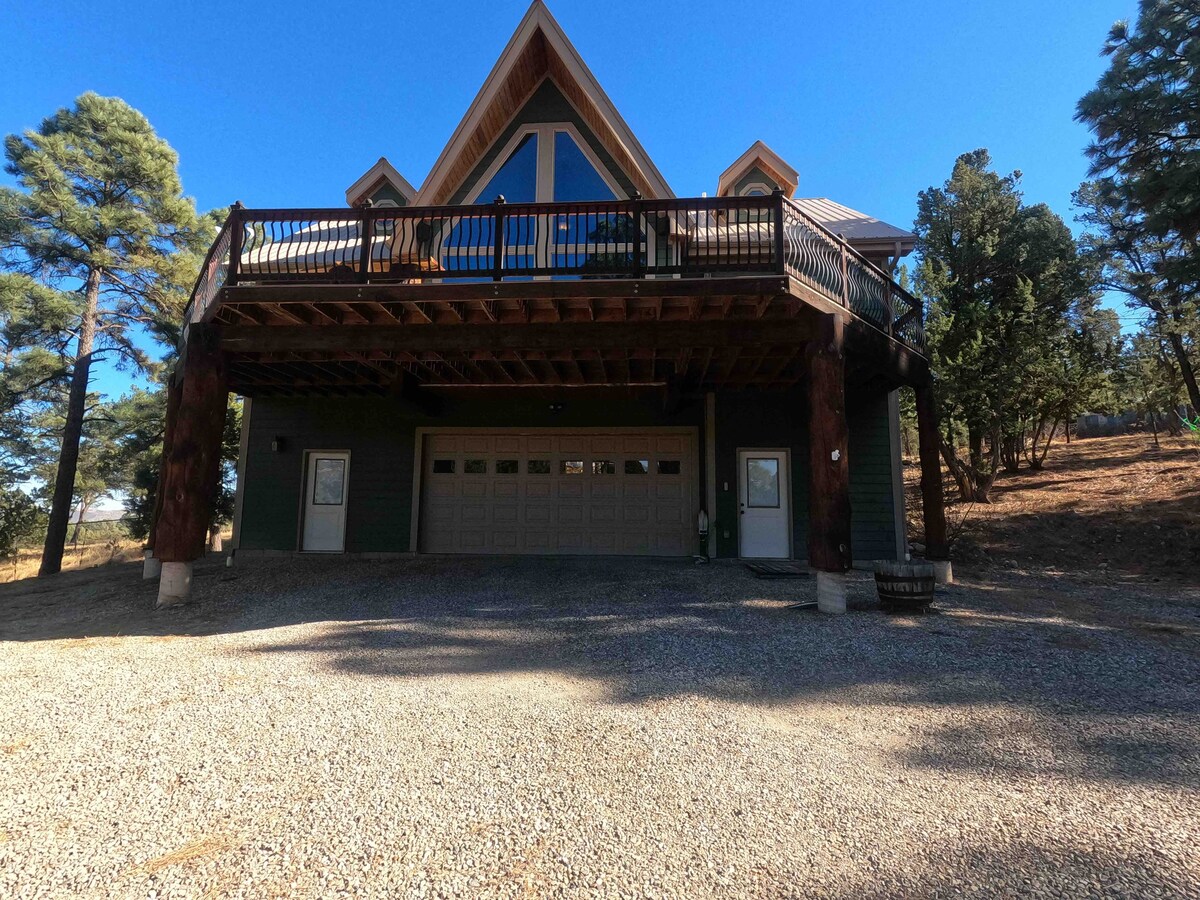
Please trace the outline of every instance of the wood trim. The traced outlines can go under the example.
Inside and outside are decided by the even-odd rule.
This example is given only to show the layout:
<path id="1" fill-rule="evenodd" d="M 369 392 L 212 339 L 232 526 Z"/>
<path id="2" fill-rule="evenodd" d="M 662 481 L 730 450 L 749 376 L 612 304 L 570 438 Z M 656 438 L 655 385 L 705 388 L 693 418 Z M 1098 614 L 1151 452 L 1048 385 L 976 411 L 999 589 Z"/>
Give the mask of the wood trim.
<path id="1" fill-rule="evenodd" d="M 283 326 L 268 328 L 253 326 L 225 326 L 220 343 L 225 351 L 252 354 L 271 352 L 327 351 L 360 352 L 370 350 L 421 352 L 486 350 L 539 350 L 550 351 L 570 348 L 604 350 L 649 349 L 679 350 L 698 347 L 734 348 L 758 345 L 780 346 L 805 344 L 814 334 L 812 323 L 806 319 L 785 320 L 697 321 L 629 323 L 541 323 L 513 326 L 482 324 L 353 327 Z"/>
<path id="2" fill-rule="evenodd" d="M 252 397 L 242 397 L 242 413 L 241 432 L 239 440 L 239 454 L 236 469 L 236 479 L 232 528 L 232 534 L 230 542 L 230 549 L 237 550 L 240 542 L 247 464 L 252 411 Z"/>

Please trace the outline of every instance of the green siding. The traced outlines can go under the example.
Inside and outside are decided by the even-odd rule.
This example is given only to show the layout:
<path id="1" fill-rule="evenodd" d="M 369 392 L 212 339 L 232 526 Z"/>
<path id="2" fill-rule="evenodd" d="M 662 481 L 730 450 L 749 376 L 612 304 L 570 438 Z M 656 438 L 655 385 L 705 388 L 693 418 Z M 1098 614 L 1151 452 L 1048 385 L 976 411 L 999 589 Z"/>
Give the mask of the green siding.
<path id="1" fill-rule="evenodd" d="M 408 206 L 408 200 L 396 189 L 390 184 L 384 181 L 370 196 L 372 203 L 377 204 L 388 199 L 400 207 Z"/>
<path id="2" fill-rule="evenodd" d="M 793 517 L 793 556 L 798 559 L 808 559 L 808 470 L 807 400 L 802 390 L 777 394 L 718 394 L 717 399 L 717 502 L 716 528 L 718 556 L 736 558 L 739 554 L 737 531 L 738 508 L 737 453 L 738 448 L 788 449 L 791 457 L 791 494 Z M 895 525 L 891 472 L 892 467 L 887 395 L 881 394 L 869 397 L 847 396 L 851 508 L 852 512 L 852 551 L 855 561 L 896 558 Z"/>
<path id="3" fill-rule="evenodd" d="M 688 400 L 674 416 L 662 415 L 662 394 L 651 389 L 577 389 L 569 391 L 546 389 L 447 392 L 444 413 L 435 418 L 424 417 L 389 399 L 254 398 L 247 454 L 241 544 L 246 549 L 294 550 L 297 546 L 304 450 L 348 450 L 351 454 L 348 496 L 346 546 L 348 552 L 407 552 L 410 545 L 415 430 L 419 427 L 537 427 L 576 428 L 684 425 L 697 427 L 699 471 L 698 496 L 704 499 L 703 403 L 699 396 Z M 798 560 L 807 558 L 808 486 L 807 402 L 803 390 L 777 393 L 720 393 L 717 397 L 717 509 L 712 519 L 719 557 L 737 557 L 737 448 L 788 448 L 792 464 L 793 554 Z M 859 562 L 895 557 L 896 538 L 887 396 L 879 393 L 870 397 L 848 397 L 853 557 Z M 270 450 L 275 436 L 284 439 L 281 453 Z M 561 413 L 550 413 L 550 404 L 564 404 Z"/>
<path id="4" fill-rule="evenodd" d="M 764 183 L 770 188 L 777 189 L 783 187 L 772 178 L 765 173 L 762 169 L 757 166 L 753 166 L 744 176 L 735 183 L 732 189 L 732 194 L 736 196 L 740 195 L 743 189 L 747 186 L 754 183 Z"/>
<path id="5" fill-rule="evenodd" d="M 450 199 L 450 204 L 461 204 L 482 178 L 486 171 L 519 128 L 530 124 L 567 122 L 574 125 L 605 168 L 629 196 L 636 190 L 632 182 L 607 151 L 574 108 L 551 80 L 546 78 L 502 133 L 492 144 L 471 173 Z M 479 198 L 483 202 L 489 202 L 495 198 Z"/>
<path id="6" fill-rule="evenodd" d="M 699 444 L 704 414 L 700 400 L 687 403 L 673 416 L 662 415 L 662 394 L 644 389 L 577 389 L 568 392 L 530 389 L 513 392 L 486 390 L 449 396 L 442 414 L 433 419 L 413 412 L 394 401 L 377 398 L 255 398 L 252 405 L 240 545 L 247 549 L 295 550 L 297 546 L 305 450 L 348 450 L 351 454 L 347 503 L 346 552 L 404 552 L 409 551 L 415 440 L 417 427 L 541 427 L 568 428 L 696 425 Z M 271 443 L 276 436 L 283 438 L 283 451 L 272 452 Z M 561 412 L 551 413 L 550 404 L 563 404 Z"/>

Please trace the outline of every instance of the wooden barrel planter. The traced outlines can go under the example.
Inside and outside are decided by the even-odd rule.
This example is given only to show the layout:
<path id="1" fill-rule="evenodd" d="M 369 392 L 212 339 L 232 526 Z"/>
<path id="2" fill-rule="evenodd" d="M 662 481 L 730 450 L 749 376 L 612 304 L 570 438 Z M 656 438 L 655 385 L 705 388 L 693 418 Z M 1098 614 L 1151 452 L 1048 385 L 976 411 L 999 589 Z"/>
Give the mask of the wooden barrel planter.
<path id="1" fill-rule="evenodd" d="M 903 563 L 878 560 L 875 565 L 875 579 L 882 608 L 886 611 L 923 611 L 932 603 L 935 585 L 934 567 L 927 563 Z"/>

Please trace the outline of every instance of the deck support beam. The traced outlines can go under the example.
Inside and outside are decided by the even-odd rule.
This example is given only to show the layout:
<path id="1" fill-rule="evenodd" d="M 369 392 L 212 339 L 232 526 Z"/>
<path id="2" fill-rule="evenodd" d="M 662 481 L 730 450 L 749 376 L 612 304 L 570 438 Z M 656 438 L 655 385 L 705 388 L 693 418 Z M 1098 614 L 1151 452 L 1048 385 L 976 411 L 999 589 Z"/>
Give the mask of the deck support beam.
<path id="1" fill-rule="evenodd" d="M 220 347 L 220 326 L 193 323 L 190 329 L 181 367 L 173 376 L 179 386 L 179 406 L 168 444 L 164 444 L 163 476 L 159 487 L 162 505 L 154 536 L 154 554 L 162 563 L 157 608 L 184 602 L 190 590 L 192 562 L 203 555 L 218 488 L 222 442 L 227 402 L 225 359 Z"/>
<path id="2" fill-rule="evenodd" d="M 921 470 L 921 483 L 926 550 L 926 559 L 934 565 L 936 581 L 942 584 L 953 583 L 944 506 L 937 413 L 931 381 L 914 387 L 918 425 L 918 441 Z"/>
<path id="3" fill-rule="evenodd" d="M 810 415 L 809 502 L 809 565 L 817 570 L 818 606 L 823 612 L 841 613 L 846 611 L 845 574 L 852 566 L 848 452 L 848 429 L 845 398 L 845 361 L 842 324 L 834 315 L 822 316 L 817 339 L 806 348 Z"/>
<path id="4" fill-rule="evenodd" d="M 164 451 L 161 455 L 154 505 L 152 510 L 149 534 L 145 549 L 143 565 L 143 579 L 148 580 L 159 577 L 161 570 L 161 559 L 155 555 L 156 533 L 163 505 L 165 477 L 168 456 L 164 449 L 172 445 L 173 435 L 181 399 L 181 385 L 174 379 L 170 379 L 166 386 L 166 402 L 163 443 Z"/>

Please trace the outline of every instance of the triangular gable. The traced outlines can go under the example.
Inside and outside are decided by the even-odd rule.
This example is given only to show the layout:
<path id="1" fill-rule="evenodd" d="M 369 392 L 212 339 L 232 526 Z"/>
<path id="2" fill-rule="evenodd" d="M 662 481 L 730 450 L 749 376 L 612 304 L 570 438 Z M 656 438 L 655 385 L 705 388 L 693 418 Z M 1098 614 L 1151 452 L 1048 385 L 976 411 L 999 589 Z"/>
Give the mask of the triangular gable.
<path id="1" fill-rule="evenodd" d="M 717 196 L 728 196 L 738 193 L 737 187 L 749 178 L 757 178 L 755 170 L 765 176 L 765 180 L 783 190 L 786 196 L 793 196 L 798 184 L 798 172 L 763 142 L 757 141 L 723 172 L 718 181 Z"/>
<path id="2" fill-rule="evenodd" d="M 435 164 L 415 200 L 422 205 L 436 205 L 452 201 L 482 159 L 505 132 L 514 117 L 548 78 L 563 96 L 571 104 L 610 157 L 638 191 L 648 198 L 667 198 L 675 196 L 666 181 L 541 0 L 534 0 Z"/>
<path id="3" fill-rule="evenodd" d="M 358 206 L 368 199 L 375 199 L 382 195 L 394 201 L 399 206 L 412 205 L 417 194 L 416 190 L 390 163 L 385 156 L 381 158 L 346 190 L 346 201 L 351 206 Z"/>

